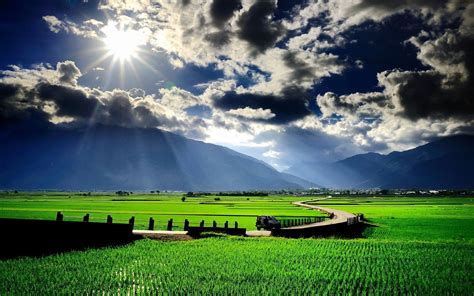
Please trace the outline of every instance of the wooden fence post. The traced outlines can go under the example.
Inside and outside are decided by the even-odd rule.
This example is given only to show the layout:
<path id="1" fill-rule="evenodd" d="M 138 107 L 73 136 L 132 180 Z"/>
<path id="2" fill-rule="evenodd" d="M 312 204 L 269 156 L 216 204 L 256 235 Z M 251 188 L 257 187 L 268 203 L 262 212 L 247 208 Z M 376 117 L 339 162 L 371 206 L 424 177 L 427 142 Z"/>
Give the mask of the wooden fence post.
<path id="1" fill-rule="evenodd" d="M 205 221 L 203 219 L 200 223 L 200 228 L 204 228 Z"/>
<path id="2" fill-rule="evenodd" d="M 63 214 L 61 212 L 57 212 L 56 219 L 56 221 L 63 221 Z"/>
<path id="3" fill-rule="evenodd" d="M 213 228 L 217 228 L 217 224 L 215 220 L 213 222 Z"/>
<path id="4" fill-rule="evenodd" d="M 173 219 L 170 219 L 168 222 L 167 229 L 168 231 L 172 231 Z"/>
<path id="5" fill-rule="evenodd" d="M 228 224 L 229 224 L 227 220 L 224 225 L 224 228 L 227 229 L 228 229 Z"/>
<path id="6" fill-rule="evenodd" d="M 185 219 L 184 224 L 184 231 L 188 231 L 189 229 L 189 223 L 188 219 Z"/>
<path id="7" fill-rule="evenodd" d="M 107 224 L 112 224 L 113 222 L 112 216 L 110 215 L 108 215 L 107 218 Z"/>
<path id="8" fill-rule="evenodd" d="M 89 221 L 90 216 L 88 212 L 83 218 L 83 222 L 87 222 L 85 223 L 89 222 Z"/>
<path id="9" fill-rule="evenodd" d="M 148 230 L 152 231 L 153 229 L 154 231 L 154 219 L 151 217 L 150 216 Z"/>
<path id="10" fill-rule="evenodd" d="M 129 225 L 131 225 L 132 230 L 134 227 L 135 218 L 133 215 L 129 220 Z"/>

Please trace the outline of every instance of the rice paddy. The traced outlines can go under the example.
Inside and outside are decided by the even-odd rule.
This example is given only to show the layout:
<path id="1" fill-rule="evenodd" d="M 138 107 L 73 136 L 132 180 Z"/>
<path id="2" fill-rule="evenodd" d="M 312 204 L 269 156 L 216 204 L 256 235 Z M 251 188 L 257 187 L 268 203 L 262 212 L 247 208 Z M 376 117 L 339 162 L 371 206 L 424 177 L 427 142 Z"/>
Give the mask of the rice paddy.
<path id="1" fill-rule="evenodd" d="M 474 295 L 474 198 L 398 198 L 346 197 L 320 201 L 325 206 L 364 214 L 370 222 L 379 226 L 367 229 L 364 239 L 313 239 L 249 238 L 220 236 L 188 241 L 167 241 L 140 240 L 125 246 L 64 253 L 38 258 L 21 258 L 0 261 L 0 294 L 30 295 L 69 294 L 111 295 L 120 294 L 203 294 L 266 295 L 270 294 L 335 295 Z M 299 215 L 309 215 L 308 211 L 291 206 L 290 201 L 303 198 L 271 196 L 267 198 L 260 197 L 247 201 L 246 197 L 222 197 L 220 205 L 206 205 L 197 200 L 193 204 L 179 201 L 164 203 L 159 212 L 172 215 L 172 208 L 180 213 L 233 214 L 252 214 Z M 37 215 L 34 209 L 50 210 L 53 214 L 62 205 L 66 213 L 97 208 L 101 211 L 127 211 L 127 216 L 140 205 L 130 201 L 130 209 L 123 204 L 114 208 L 115 202 L 107 197 L 94 197 L 78 206 L 61 199 L 52 204 L 42 201 L 27 201 L 17 197 L 12 201 L 1 200 L 2 215 Z M 23 212 L 11 210 L 21 207 L 21 202 L 28 205 Z M 140 211 L 158 211 L 152 205 Z M 101 207 L 94 207 L 93 200 L 95 198 Z"/>

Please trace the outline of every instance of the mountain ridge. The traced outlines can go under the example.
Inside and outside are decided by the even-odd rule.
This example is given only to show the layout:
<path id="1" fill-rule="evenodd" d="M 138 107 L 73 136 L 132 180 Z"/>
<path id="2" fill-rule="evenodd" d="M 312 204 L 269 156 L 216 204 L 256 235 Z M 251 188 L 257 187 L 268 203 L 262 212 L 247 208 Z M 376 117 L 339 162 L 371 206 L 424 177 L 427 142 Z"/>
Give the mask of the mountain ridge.
<path id="1" fill-rule="evenodd" d="M 435 141 L 404 151 L 395 151 L 385 155 L 371 152 L 352 156 L 332 163 L 324 164 L 301 164 L 301 168 L 291 167 L 287 172 L 310 180 L 325 187 L 346 188 L 385 188 L 389 189 L 398 188 L 417 188 L 422 189 L 426 188 L 441 189 L 450 188 L 455 189 L 474 188 L 474 175 L 470 168 L 474 167 L 474 157 L 472 153 L 474 145 L 474 136 L 468 135 L 457 135 L 439 139 Z M 320 175 L 321 170 L 325 175 Z"/>
<path id="2" fill-rule="evenodd" d="M 157 129 L 130 128 L 96 125 L 88 128 L 74 129 L 51 127 L 34 130 L 16 130 L 0 133 L 3 144 L 0 148 L 0 188 L 8 189 L 108 190 L 182 190 L 186 191 L 251 190 L 299 189 L 315 186 L 311 182 L 281 173 L 263 162 L 225 147 L 189 139 L 175 134 Z"/>

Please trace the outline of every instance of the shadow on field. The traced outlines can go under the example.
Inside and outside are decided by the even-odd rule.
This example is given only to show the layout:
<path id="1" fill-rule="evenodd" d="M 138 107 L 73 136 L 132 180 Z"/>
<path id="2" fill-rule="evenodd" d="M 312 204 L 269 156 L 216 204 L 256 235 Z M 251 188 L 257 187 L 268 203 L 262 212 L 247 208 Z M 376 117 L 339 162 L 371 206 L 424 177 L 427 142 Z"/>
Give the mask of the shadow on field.
<path id="1" fill-rule="evenodd" d="M 292 238 L 334 238 L 353 239 L 364 238 L 368 237 L 365 234 L 367 229 L 373 227 L 378 227 L 370 223 L 362 222 L 350 226 L 346 224 L 328 225 L 324 227 L 318 227 L 302 229 L 294 230 L 296 229 L 281 229 L 272 231 L 272 235 L 276 236 Z"/>
<path id="2" fill-rule="evenodd" d="M 366 230 L 370 228 L 377 227 L 376 225 L 370 223 L 362 222 L 341 230 L 336 234 L 331 235 L 338 238 L 350 239 L 354 239 L 367 238 L 367 234 Z"/>
<path id="3" fill-rule="evenodd" d="M 23 256 L 32 256 L 36 257 L 76 250 L 81 250 L 89 248 L 98 248 L 110 246 L 119 246 L 127 244 L 138 238 L 133 236 L 131 226 L 126 224 L 87 223 L 81 222 L 59 221 L 28 220 L 14 219 L 0 219 L 0 229 L 2 238 L 0 256 L 1 259 L 12 258 Z"/>

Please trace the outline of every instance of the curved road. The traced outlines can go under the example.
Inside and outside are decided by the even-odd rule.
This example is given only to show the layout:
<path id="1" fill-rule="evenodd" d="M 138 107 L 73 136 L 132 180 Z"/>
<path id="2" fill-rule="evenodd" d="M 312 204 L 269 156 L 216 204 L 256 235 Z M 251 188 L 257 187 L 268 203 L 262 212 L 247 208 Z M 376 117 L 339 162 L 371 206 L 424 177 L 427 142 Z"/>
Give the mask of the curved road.
<path id="1" fill-rule="evenodd" d="M 331 225 L 344 224 L 349 224 L 349 218 L 358 218 L 354 214 L 339 210 L 307 204 L 309 202 L 320 201 L 328 198 L 295 202 L 292 203 L 292 204 L 324 212 L 330 215 L 333 214 L 333 218 L 325 221 L 296 226 L 281 228 L 283 230 L 297 230 L 315 228 L 323 226 Z M 247 231 L 247 236 L 271 236 L 271 231 Z"/>
<path id="2" fill-rule="evenodd" d="M 328 214 L 333 214 L 333 218 L 331 219 L 320 222 L 307 224 L 303 225 L 284 228 L 282 229 L 301 229 L 317 227 L 329 225 L 341 224 L 345 223 L 347 224 L 350 218 L 356 218 L 357 216 L 351 213 L 346 212 L 341 210 L 339 210 L 323 207 L 312 205 L 307 204 L 307 202 L 320 201 L 321 199 L 317 200 L 311 200 L 305 201 L 293 202 L 294 205 L 300 206 L 317 210 L 324 212 Z"/>

